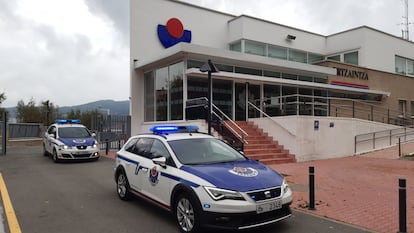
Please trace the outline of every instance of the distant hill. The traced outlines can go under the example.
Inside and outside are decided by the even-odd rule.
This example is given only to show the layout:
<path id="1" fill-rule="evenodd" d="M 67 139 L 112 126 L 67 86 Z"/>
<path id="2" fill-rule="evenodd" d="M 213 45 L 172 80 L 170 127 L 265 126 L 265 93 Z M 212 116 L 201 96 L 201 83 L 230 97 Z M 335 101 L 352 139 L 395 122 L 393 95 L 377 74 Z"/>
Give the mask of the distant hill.
<path id="1" fill-rule="evenodd" d="M 72 106 L 59 107 L 59 113 L 60 113 L 64 114 L 69 112 L 73 109 L 74 110 L 80 110 L 81 112 L 97 110 L 103 111 L 108 110 L 111 115 L 128 115 L 129 113 L 129 101 L 127 100 L 123 101 L 105 100 L 100 100 L 98 101 L 92 102 L 80 105 Z"/>
<path id="2" fill-rule="evenodd" d="M 79 105 L 59 107 L 59 113 L 64 114 L 68 113 L 69 112 L 73 109 L 74 110 L 80 110 L 81 112 L 97 110 L 102 111 L 108 111 L 112 115 L 128 115 L 129 113 L 129 101 L 127 100 L 123 101 L 105 100 L 101 100 L 97 101 Z M 5 108 L 9 113 L 9 117 L 11 118 L 15 118 L 16 116 L 16 107 L 8 107 L 10 108 Z"/>

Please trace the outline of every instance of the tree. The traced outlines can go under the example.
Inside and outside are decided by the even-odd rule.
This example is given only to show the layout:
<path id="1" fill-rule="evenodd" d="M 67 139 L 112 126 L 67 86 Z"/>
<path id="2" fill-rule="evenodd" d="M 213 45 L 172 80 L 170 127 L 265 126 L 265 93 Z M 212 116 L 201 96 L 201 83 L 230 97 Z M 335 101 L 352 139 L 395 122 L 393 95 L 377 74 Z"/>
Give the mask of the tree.
<path id="1" fill-rule="evenodd" d="M 67 115 L 67 119 L 79 119 L 83 125 L 90 129 L 92 124 L 91 122 L 92 118 L 97 118 L 97 117 L 99 114 L 98 110 L 97 110 L 82 112 L 78 109 L 74 110 L 72 109 Z"/>
<path id="2" fill-rule="evenodd" d="M 22 99 L 18 102 L 16 111 L 17 113 L 17 121 L 24 123 L 41 123 L 45 125 L 52 124 L 53 120 L 59 117 L 58 108 L 54 104 L 47 100 L 42 102 L 41 106 L 36 106 L 35 101 L 32 97 L 31 99 L 26 105 Z"/>

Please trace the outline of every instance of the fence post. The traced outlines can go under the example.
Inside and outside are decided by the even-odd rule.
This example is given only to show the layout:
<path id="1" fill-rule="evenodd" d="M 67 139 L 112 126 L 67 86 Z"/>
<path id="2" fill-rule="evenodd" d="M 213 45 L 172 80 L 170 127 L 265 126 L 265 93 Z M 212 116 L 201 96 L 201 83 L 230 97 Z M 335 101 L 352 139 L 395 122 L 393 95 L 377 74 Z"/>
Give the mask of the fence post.
<path id="1" fill-rule="evenodd" d="M 107 139 L 104 141 L 106 142 L 106 146 L 105 151 L 106 155 L 108 155 L 109 149 L 109 140 Z"/>
<path id="2" fill-rule="evenodd" d="M 399 233 L 405 233 L 407 232 L 406 219 L 406 180 L 404 179 L 399 179 Z"/>
<path id="3" fill-rule="evenodd" d="M 2 130 L 2 155 L 6 155 L 7 149 L 6 151 L 7 143 L 7 113 L 5 110 L 2 114 L 3 123 L 1 127 L 0 127 Z"/>
<path id="4" fill-rule="evenodd" d="M 315 210 L 315 198 L 314 181 L 314 168 L 315 167 L 311 166 L 309 168 L 309 205 L 308 209 L 311 210 Z"/>

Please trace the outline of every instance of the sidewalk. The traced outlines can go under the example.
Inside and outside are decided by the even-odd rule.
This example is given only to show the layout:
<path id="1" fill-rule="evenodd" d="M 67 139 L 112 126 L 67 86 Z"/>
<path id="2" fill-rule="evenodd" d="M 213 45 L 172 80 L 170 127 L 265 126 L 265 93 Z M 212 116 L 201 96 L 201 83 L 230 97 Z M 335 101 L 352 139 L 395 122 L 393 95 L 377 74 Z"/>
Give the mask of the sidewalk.
<path id="1" fill-rule="evenodd" d="M 398 148 L 392 148 L 363 155 L 344 158 L 276 165 L 271 167 L 284 174 L 294 193 L 294 200 L 292 208 L 354 225 L 377 232 L 399 232 L 399 210 L 398 199 L 399 190 L 398 181 L 400 177 L 406 179 L 407 185 L 407 232 L 414 232 L 414 161 L 398 160 Z M 308 211 L 309 192 L 308 188 L 309 176 L 309 166 L 315 166 L 315 195 L 316 211 Z"/>

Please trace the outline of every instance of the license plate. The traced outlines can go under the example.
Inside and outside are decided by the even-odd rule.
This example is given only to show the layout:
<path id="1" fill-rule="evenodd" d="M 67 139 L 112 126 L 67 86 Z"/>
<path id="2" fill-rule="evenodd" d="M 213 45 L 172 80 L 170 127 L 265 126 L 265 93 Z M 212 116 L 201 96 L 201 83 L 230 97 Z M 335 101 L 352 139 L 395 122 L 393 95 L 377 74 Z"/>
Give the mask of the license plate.
<path id="1" fill-rule="evenodd" d="M 256 210 L 256 211 L 258 214 L 271 211 L 282 208 L 282 204 L 281 199 L 277 199 L 277 200 L 270 202 L 262 204 L 257 205 Z"/>

